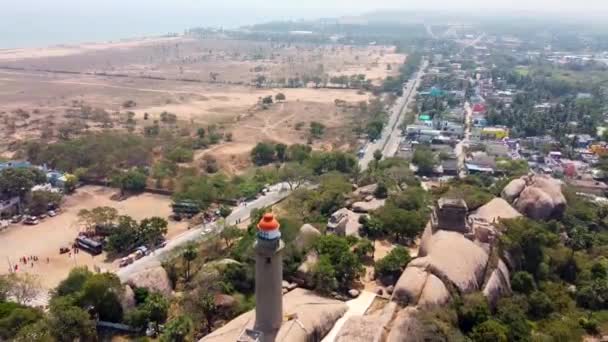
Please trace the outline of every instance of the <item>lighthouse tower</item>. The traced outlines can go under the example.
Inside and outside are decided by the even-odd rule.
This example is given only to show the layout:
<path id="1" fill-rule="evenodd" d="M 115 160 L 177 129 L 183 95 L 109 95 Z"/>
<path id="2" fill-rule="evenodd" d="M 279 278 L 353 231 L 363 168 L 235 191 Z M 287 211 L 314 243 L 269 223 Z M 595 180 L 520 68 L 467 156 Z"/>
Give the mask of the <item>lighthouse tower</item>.
<path id="1" fill-rule="evenodd" d="M 283 318 L 282 301 L 282 250 L 284 246 L 279 229 L 280 225 L 272 213 L 266 213 L 257 226 L 258 230 L 255 244 L 256 262 L 255 287 L 256 307 L 256 313 L 255 330 L 259 331 L 263 333 L 262 342 L 274 342 L 276 336 L 281 326 Z"/>

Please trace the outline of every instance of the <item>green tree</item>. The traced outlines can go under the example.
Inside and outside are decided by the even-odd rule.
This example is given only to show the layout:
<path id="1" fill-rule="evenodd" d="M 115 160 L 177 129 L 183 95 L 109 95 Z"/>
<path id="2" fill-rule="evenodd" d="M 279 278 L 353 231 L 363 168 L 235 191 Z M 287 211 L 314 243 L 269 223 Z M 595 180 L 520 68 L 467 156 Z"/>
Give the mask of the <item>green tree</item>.
<path id="1" fill-rule="evenodd" d="M 363 223 L 362 231 L 363 235 L 367 237 L 368 239 L 372 241 L 372 245 L 374 246 L 374 250 L 372 253 L 372 258 L 374 258 L 375 248 L 375 241 L 385 236 L 387 234 L 384 230 L 383 223 L 377 218 L 372 216 L 371 218 L 363 218 Z"/>
<path id="2" fill-rule="evenodd" d="M 28 200 L 27 206 L 29 210 L 33 215 L 37 215 L 46 214 L 49 209 L 49 206 L 59 206 L 63 196 L 59 193 L 55 192 L 38 190 L 31 192 L 31 195 Z"/>
<path id="3" fill-rule="evenodd" d="M 347 239 L 339 237 L 335 235 L 326 235 L 318 238 L 315 242 L 314 247 L 320 257 L 327 256 L 331 264 L 335 271 L 335 275 L 339 288 L 344 289 L 348 288 L 352 282 L 362 273 L 363 267 L 358 257 L 350 251 L 350 246 Z"/>
<path id="4" fill-rule="evenodd" d="M 193 330 L 193 322 L 189 317 L 181 315 L 174 319 L 169 321 L 165 326 L 163 333 L 159 339 L 163 342 L 185 342 L 193 340 L 190 337 Z"/>
<path id="5" fill-rule="evenodd" d="M 547 317 L 554 309 L 553 304 L 548 296 L 544 292 L 536 291 L 531 293 L 529 297 L 529 313 L 531 317 L 538 319 L 542 319 Z"/>
<path id="6" fill-rule="evenodd" d="M 535 289 L 535 284 L 533 276 L 529 273 L 524 271 L 519 271 L 514 274 L 511 281 L 511 285 L 513 290 L 521 293 L 528 294 L 532 293 Z"/>
<path id="7" fill-rule="evenodd" d="M 200 139 L 204 139 L 205 137 L 205 128 L 202 127 L 197 129 L 197 135 Z"/>
<path id="8" fill-rule="evenodd" d="M 338 288 L 338 282 L 336 278 L 336 272 L 332 264 L 329 256 L 325 255 L 319 259 L 317 263 L 314 267 L 312 273 L 313 285 L 315 289 L 321 293 L 326 294 L 330 293 Z"/>
<path id="9" fill-rule="evenodd" d="M 498 322 L 494 320 L 490 319 L 476 326 L 473 330 L 471 335 L 471 339 L 476 342 L 508 342 L 508 328 Z"/>
<path id="10" fill-rule="evenodd" d="M 189 281 L 191 276 L 190 271 L 190 265 L 192 261 L 196 259 L 198 252 L 195 246 L 191 244 L 190 243 L 182 252 L 182 259 L 183 257 L 185 264 L 186 262 L 186 270 L 185 275 L 186 281 Z"/>
<path id="11" fill-rule="evenodd" d="M 508 327 L 508 341 L 526 341 L 530 340 L 531 332 L 531 327 L 528 321 L 525 313 L 527 310 L 527 301 L 525 298 L 518 296 L 514 296 L 500 299 L 497 305 L 497 317 L 501 323 Z"/>
<path id="12" fill-rule="evenodd" d="M 377 261 L 374 268 L 374 271 L 377 277 L 384 279 L 390 279 L 389 282 L 393 282 L 397 280 L 411 259 L 408 250 L 400 246 L 398 246 L 393 249 L 383 258 Z"/>
<path id="13" fill-rule="evenodd" d="M 164 323 L 167 318 L 169 307 L 169 301 L 161 294 L 157 292 L 153 292 L 148 295 L 142 308 L 147 312 L 150 321 L 159 324 Z"/>
<path id="14" fill-rule="evenodd" d="M 360 239 L 355 246 L 354 251 L 356 255 L 361 259 L 369 255 L 373 258 L 374 250 L 375 250 L 374 245 L 371 240 L 365 239 Z"/>
<path id="15" fill-rule="evenodd" d="M 374 162 L 375 167 L 378 168 L 379 163 L 382 159 L 383 156 L 382 151 L 378 150 L 375 150 L 373 154 Z"/>
<path id="16" fill-rule="evenodd" d="M 282 181 L 287 183 L 292 191 L 298 189 L 302 185 L 313 178 L 312 171 L 307 167 L 301 164 L 297 163 L 288 163 L 279 168 L 279 179 Z"/>
<path id="17" fill-rule="evenodd" d="M 209 333 L 213 326 L 213 322 L 217 314 L 217 309 L 215 305 L 214 296 L 205 289 L 199 289 L 195 294 L 195 299 L 197 311 L 201 313 L 201 320 L 203 323 L 203 333 Z"/>
<path id="18" fill-rule="evenodd" d="M 243 236 L 243 231 L 237 227 L 231 225 L 227 225 L 222 229 L 220 233 L 220 237 L 224 240 L 226 244 L 226 248 L 229 249 L 232 247 L 233 241 Z"/>
<path id="19" fill-rule="evenodd" d="M 252 149 L 251 154 L 251 158 L 254 163 L 259 166 L 265 165 L 269 164 L 273 162 L 275 158 L 275 149 L 273 144 L 260 142 Z"/>
<path id="20" fill-rule="evenodd" d="M 156 246 L 165 239 L 163 238 L 167 233 L 168 222 L 164 219 L 159 217 L 154 217 L 150 218 L 147 218 L 141 221 L 139 227 L 138 234 L 140 240 L 150 247 Z"/>
<path id="21" fill-rule="evenodd" d="M 166 156 L 167 159 L 175 163 L 183 163 L 192 162 L 194 154 L 194 151 L 179 146 L 168 152 Z"/>
<path id="22" fill-rule="evenodd" d="M 412 159 L 412 163 L 417 166 L 418 170 L 418 174 L 425 175 L 423 176 L 428 176 L 433 175 L 436 164 L 435 156 L 431 149 L 425 146 L 420 146 L 415 149 Z"/>
<path id="23" fill-rule="evenodd" d="M 112 182 L 115 186 L 118 186 L 121 190 L 121 192 L 129 191 L 132 192 L 140 192 L 144 190 L 146 186 L 147 179 L 146 175 L 139 171 L 134 169 L 128 171 L 122 172 L 113 177 Z"/>
<path id="24" fill-rule="evenodd" d="M 18 333 L 13 339 L 13 341 L 18 342 L 28 342 L 32 341 L 41 342 L 55 342 L 59 339 L 55 339 L 50 332 L 49 323 L 47 319 L 43 319 L 33 323 L 25 326 L 20 329 Z"/>
<path id="25" fill-rule="evenodd" d="M 96 228 L 100 227 L 107 228 L 111 227 L 116 221 L 118 217 L 118 210 L 112 207 L 104 206 L 102 207 L 97 207 L 90 210 L 88 209 L 81 209 L 77 214 L 79 221 L 79 223 L 84 224 L 87 231 L 97 233 Z"/>
<path id="26" fill-rule="evenodd" d="M 290 161 L 294 161 L 300 163 L 302 163 L 309 158 L 311 154 L 312 148 L 307 145 L 295 144 L 288 147 L 286 156 L 286 160 Z"/>
<path id="27" fill-rule="evenodd" d="M 486 298 L 481 294 L 471 294 L 463 297 L 462 302 L 458 303 L 456 308 L 459 328 L 465 333 L 471 332 L 475 327 L 488 320 L 490 316 L 490 312 Z"/>
<path id="28" fill-rule="evenodd" d="M 285 94 L 281 93 L 279 93 L 275 95 L 275 99 L 277 102 L 281 102 L 286 100 L 286 98 Z"/>
<path id="29" fill-rule="evenodd" d="M 313 138 L 318 139 L 322 137 L 325 131 L 325 127 L 326 126 L 321 123 L 314 121 L 313 120 L 310 124 L 310 133 Z"/>
<path id="30" fill-rule="evenodd" d="M 53 293 L 55 297 L 61 297 L 75 294 L 82 290 L 83 287 L 87 280 L 92 277 L 93 273 L 85 267 L 74 267 L 70 272 L 67 278 L 61 281 L 55 289 Z"/>
<path id="31" fill-rule="evenodd" d="M 287 145 L 280 143 L 278 144 L 276 144 L 275 147 L 276 156 L 279 161 L 284 162 L 286 157 Z"/>
<path id="32" fill-rule="evenodd" d="M 374 192 L 374 196 L 377 198 L 384 199 L 388 197 L 388 189 L 384 182 L 379 182 L 375 191 Z"/>
<path id="33" fill-rule="evenodd" d="M 120 216 L 118 219 L 118 223 L 117 227 L 109 237 L 108 236 L 107 248 L 110 252 L 118 254 L 128 252 L 135 248 L 139 242 L 139 224 L 132 218 L 128 216 Z"/>
<path id="34" fill-rule="evenodd" d="M 424 228 L 426 221 L 421 212 L 409 211 L 398 208 L 390 204 L 388 204 L 378 210 L 373 214 L 382 224 L 383 230 L 388 234 L 392 234 L 397 241 L 402 241 L 404 238 L 411 239 L 415 238 Z"/>
<path id="35" fill-rule="evenodd" d="M 26 194 L 29 193 L 33 186 L 46 182 L 46 175 L 40 170 L 36 168 L 8 168 L 0 171 L 0 192 L 7 196 L 18 196 L 22 197 Z"/>
<path id="36" fill-rule="evenodd" d="M 83 285 L 82 292 L 78 301 L 81 307 L 86 308 L 91 308 L 98 316 L 100 320 L 112 322 L 121 322 L 123 317 L 122 307 L 120 301 L 123 290 L 120 280 L 115 274 L 109 273 L 104 273 L 100 274 L 94 274 L 87 279 Z"/>
<path id="37" fill-rule="evenodd" d="M 18 333 L 22 328 L 30 324 L 32 324 L 40 320 L 43 316 L 42 312 L 36 309 L 30 308 L 17 308 L 11 311 L 7 316 L 0 319 L 0 338 L 7 340 L 12 340 Z"/>
<path id="38" fill-rule="evenodd" d="M 95 325 L 87 312 L 80 308 L 69 304 L 68 300 L 59 300 L 51 304 L 48 320 L 48 330 L 55 340 L 62 342 L 72 342 L 75 340 L 87 341 L 94 340 L 96 336 Z"/>

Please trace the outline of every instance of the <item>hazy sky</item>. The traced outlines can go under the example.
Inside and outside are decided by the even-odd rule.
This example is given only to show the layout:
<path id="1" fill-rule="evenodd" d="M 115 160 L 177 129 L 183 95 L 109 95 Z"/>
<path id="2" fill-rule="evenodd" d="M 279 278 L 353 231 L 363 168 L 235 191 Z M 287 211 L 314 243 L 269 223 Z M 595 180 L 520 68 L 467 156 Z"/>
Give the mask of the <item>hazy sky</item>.
<path id="1" fill-rule="evenodd" d="M 271 12 L 298 15 L 298 11 L 305 10 L 302 14 L 307 16 L 311 14 L 308 10 L 327 10 L 332 14 L 346 13 L 351 14 L 378 9 L 414 9 L 437 10 L 467 10 L 500 9 L 545 11 L 600 10 L 608 10 L 608 0 L 602 0 L 218 0 L 74 0 L 21 0 L 17 1 L 7 0 L 12 2 L 11 6 L 4 6 L 3 11 L 14 9 L 27 9 L 32 10 L 52 8 L 102 10 L 116 10 L 141 7 L 149 9 L 188 9 L 192 10 L 235 9 L 241 8 L 254 9 L 270 9 Z M 322 16 L 328 13 L 317 13 Z"/>
<path id="2" fill-rule="evenodd" d="M 0 11 L 0 48 L 35 46 L 105 40 L 163 34 L 170 32 L 183 32 L 186 28 L 208 26 L 232 28 L 266 21 L 323 18 L 360 14 L 376 10 L 419 10 L 443 12 L 454 10 L 468 14 L 502 14 L 509 10 L 519 12 L 561 12 L 578 19 L 587 20 L 592 16 L 603 21 L 608 18 L 608 0 L 0 0 L 0 5 L 4 5 Z M 583 10 L 590 15 L 581 15 Z"/>

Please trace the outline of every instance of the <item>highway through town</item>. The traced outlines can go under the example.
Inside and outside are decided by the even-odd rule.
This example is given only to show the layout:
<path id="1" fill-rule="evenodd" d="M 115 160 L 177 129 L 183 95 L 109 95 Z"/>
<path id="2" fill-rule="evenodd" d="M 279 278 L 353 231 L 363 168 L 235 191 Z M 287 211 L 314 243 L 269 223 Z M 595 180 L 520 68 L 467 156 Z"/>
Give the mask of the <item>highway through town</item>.
<path id="1" fill-rule="evenodd" d="M 360 158 L 359 165 L 362 170 L 366 170 L 373 159 L 373 155 L 376 150 L 380 150 L 384 156 L 394 156 L 397 151 L 401 134 L 399 126 L 408 107 L 415 97 L 417 87 L 429 62 L 424 61 L 420 69 L 416 74 L 416 78 L 409 81 L 404 85 L 403 91 L 403 95 L 396 100 L 391 110 L 388 122 L 385 126 L 380 138 L 367 144 L 364 155 Z"/>
<path id="2" fill-rule="evenodd" d="M 465 128 L 464 137 L 455 147 L 454 152 L 457 157 L 458 163 L 459 177 L 462 178 L 466 177 L 466 173 L 465 160 L 466 157 L 465 152 L 465 147 L 469 146 L 471 132 L 472 122 L 472 109 L 470 103 L 466 102 L 464 107 L 465 113 Z"/>

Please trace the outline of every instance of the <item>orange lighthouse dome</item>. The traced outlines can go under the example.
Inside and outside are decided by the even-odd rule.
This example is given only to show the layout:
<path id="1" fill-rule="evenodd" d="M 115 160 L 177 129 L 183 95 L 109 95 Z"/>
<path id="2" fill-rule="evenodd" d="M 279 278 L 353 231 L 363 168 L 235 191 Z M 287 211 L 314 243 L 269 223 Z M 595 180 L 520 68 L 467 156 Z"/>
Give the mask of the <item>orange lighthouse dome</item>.
<path id="1" fill-rule="evenodd" d="M 280 226 L 279 222 L 276 219 L 272 213 L 265 213 L 257 226 L 258 230 L 257 237 L 263 240 L 274 240 L 279 239 L 281 235 L 279 230 Z"/>
<path id="2" fill-rule="evenodd" d="M 270 231 L 278 229 L 280 226 L 279 222 L 277 221 L 272 213 L 265 213 L 257 226 L 259 230 L 266 231 Z"/>

